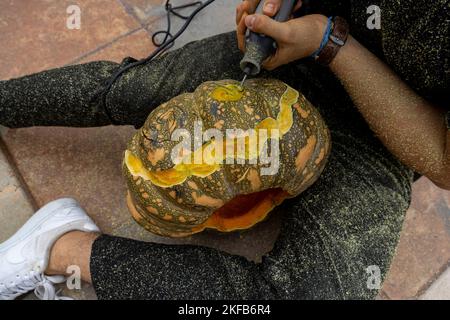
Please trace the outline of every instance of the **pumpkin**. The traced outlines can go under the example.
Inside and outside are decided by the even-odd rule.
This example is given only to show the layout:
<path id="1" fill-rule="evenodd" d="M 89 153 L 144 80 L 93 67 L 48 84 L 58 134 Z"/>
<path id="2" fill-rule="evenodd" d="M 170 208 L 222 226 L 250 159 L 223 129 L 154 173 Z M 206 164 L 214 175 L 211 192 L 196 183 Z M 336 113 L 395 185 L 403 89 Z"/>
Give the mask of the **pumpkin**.
<path id="1" fill-rule="evenodd" d="M 123 169 L 128 185 L 127 201 L 130 212 L 137 222 L 151 232 L 162 236 L 183 237 L 209 229 L 215 229 L 224 232 L 247 229 L 265 219 L 270 211 L 287 199 L 298 195 L 315 182 L 323 170 L 330 152 L 330 133 L 319 113 L 300 93 L 284 83 L 273 79 L 254 79 L 246 81 L 243 87 L 233 79 L 202 83 L 193 93 L 184 93 L 159 106 L 150 114 L 143 127 L 134 135 L 127 148 L 123 164 Z M 216 134 L 205 138 L 205 134 L 210 131 Z"/>

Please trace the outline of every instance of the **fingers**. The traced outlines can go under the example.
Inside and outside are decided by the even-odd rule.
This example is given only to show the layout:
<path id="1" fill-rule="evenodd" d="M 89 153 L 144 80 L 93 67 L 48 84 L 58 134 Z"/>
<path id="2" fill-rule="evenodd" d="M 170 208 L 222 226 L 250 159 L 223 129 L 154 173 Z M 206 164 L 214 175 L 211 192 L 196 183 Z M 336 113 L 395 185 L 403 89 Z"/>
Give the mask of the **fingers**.
<path id="1" fill-rule="evenodd" d="M 280 8 L 283 0 L 265 0 L 265 3 L 263 9 L 263 13 L 268 16 L 272 17 L 276 15 Z M 295 11 L 301 8 L 302 4 L 302 0 L 299 0 L 293 9 L 293 11 Z"/>
<path id="2" fill-rule="evenodd" d="M 265 69 L 271 71 L 280 66 L 281 64 L 279 55 L 280 55 L 279 51 L 277 50 L 274 55 L 271 56 L 264 61 L 262 65 Z"/>
<path id="3" fill-rule="evenodd" d="M 237 23 L 238 25 L 241 20 L 244 13 L 251 14 L 255 12 L 260 0 L 245 0 L 237 6 L 236 11 L 236 25 Z"/>
<path id="4" fill-rule="evenodd" d="M 302 4 L 302 0 L 299 0 L 293 10 L 294 11 L 295 11 L 299 10 L 302 6 L 303 2 Z"/>
<path id="5" fill-rule="evenodd" d="M 281 6 L 282 0 L 265 0 L 264 6 L 263 9 L 263 13 L 268 16 L 273 17 L 279 10 Z"/>
<path id="6" fill-rule="evenodd" d="M 238 46 L 241 51 L 244 51 L 245 49 L 246 33 L 247 27 L 245 23 L 245 18 L 247 17 L 247 13 L 244 13 L 240 21 L 237 26 L 237 34 Z"/>
<path id="7" fill-rule="evenodd" d="M 256 11 L 257 6 L 258 6 L 261 0 L 245 0 L 237 6 L 236 11 L 236 19 L 237 31 L 238 45 L 239 49 L 243 51 L 245 48 L 245 41 L 246 31 L 248 26 L 246 23 L 247 17 Z M 264 0 L 263 14 L 267 16 L 272 17 L 276 15 L 280 8 L 283 0 Z M 262 23 L 261 28 L 265 29 L 266 27 L 270 27 L 270 23 L 262 22 L 256 22 L 261 25 Z M 299 0 L 296 5 L 295 10 L 301 7 L 303 1 Z M 261 32 L 258 28 L 251 31 Z M 265 32 L 264 33 L 269 35 L 269 33 Z M 268 26 L 265 25 L 268 24 Z"/>
<path id="8" fill-rule="evenodd" d="M 248 5 L 246 1 L 241 2 L 236 8 L 236 25 L 238 25 L 242 18 L 242 16 L 246 10 L 247 9 L 245 9 Z"/>
<path id="9" fill-rule="evenodd" d="M 261 0 L 245 0 L 237 6 L 236 11 L 236 17 L 237 33 L 238 45 L 239 49 L 243 51 L 245 48 L 245 37 L 247 28 L 245 24 L 245 19 L 247 15 L 255 12 L 257 7 Z"/>
<path id="10" fill-rule="evenodd" d="M 254 32 L 264 34 L 273 38 L 278 42 L 286 42 L 289 38 L 290 29 L 286 23 L 280 23 L 265 15 L 253 14 L 254 15 L 249 15 L 245 17 L 245 24 L 247 28 Z"/>
<path id="11" fill-rule="evenodd" d="M 248 3 L 248 14 L 254 13 L 259 4 L 261 0 L 246 0 L 244 1 Z"/>

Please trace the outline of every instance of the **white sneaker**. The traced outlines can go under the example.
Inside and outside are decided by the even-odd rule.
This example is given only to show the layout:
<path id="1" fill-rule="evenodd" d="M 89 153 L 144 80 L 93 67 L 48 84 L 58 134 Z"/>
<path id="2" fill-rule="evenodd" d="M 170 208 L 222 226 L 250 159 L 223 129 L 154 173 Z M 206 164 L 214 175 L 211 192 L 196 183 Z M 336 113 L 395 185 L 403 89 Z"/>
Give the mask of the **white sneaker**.
<path id="1" fill-rule="evenodd" d="M 48 265 L 49 255 L 53 244 L 63 235 L 71 231 L 100 232 L 98 228 L 76 201 L 72 199 L 60 199 L 46 205 L 33 215 L 21 229 L 8 240 L 0 245 L 0 300 L 12 300 L 23 294 L 33 290 L 38 298 L 44 300 L 55 300 L 59 298 L 53 284 L 65 282 L 65 276 L 48 276 L 43 275 Z"/>

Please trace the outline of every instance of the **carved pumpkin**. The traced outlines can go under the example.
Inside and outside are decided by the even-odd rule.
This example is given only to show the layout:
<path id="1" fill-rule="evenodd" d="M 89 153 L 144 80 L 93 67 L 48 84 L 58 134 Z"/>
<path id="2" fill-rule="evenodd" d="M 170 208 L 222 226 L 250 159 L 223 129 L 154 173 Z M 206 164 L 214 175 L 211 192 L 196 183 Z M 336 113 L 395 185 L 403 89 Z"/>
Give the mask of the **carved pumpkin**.
<path id="1" fill-rule="evenodd" d="M 225 232 L 246 229 L 265 219 L 269 212 L 287 198 L 295 197 L 315 182 L 325 166 L 330 150 L 330 136 L 329 131 L 317 110 L 298 92 L 282 82 L 270 79 L 253 79 L 246 82 L 242 89 L 234 79 L 203 83 L 194 92 L 180 95 L 155 109 L 150 115 L 142 128 L 135 134 L 126 151 L 123 168 L 128 184 L 128 206 L 135 220 L 148 230 L 161 236 L 180 237 L 200 232 L 208 228 Z M 219 135 L 205 138 L 206 129 L 215 129 L 214 133 L 223 133 L 223 138 Z M 232 134 L 226 135 L 226 129 L 232 129 Z"/>

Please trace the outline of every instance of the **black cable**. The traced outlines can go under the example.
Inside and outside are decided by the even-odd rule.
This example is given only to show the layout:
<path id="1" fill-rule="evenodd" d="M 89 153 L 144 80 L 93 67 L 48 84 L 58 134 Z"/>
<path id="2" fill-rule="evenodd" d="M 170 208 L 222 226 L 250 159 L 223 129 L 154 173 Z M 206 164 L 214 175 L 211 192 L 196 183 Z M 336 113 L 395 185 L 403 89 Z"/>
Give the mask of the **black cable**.
<path id="1" fill-rule="evenodd" d="M 173 38 L 173 35 L 171 33 L 171 13 L 178 17 L 184 20 L 188 20 L 190 16 L 185 16 L 175 11 L 177 10 L 186 8 L 199 5 L 201 6 L 203 3 L 200 1 L 174 7 L 170 4 L 170 0 L 166 0 L 165 9 L 167 13 L 167 29 L 155 32 L 152 36 L 152 42 L 155 47 L 159 47 L 163 45 L 167 42 L 169 38 Z M 166 35 L 162 41 L 163 42 L 158 42 L 156 37 L 162 34 Z M 173 42 L 167 49 L 173 46 Z"/>
<path id="2" fill-rule="evenodd" d="M 103 104 L 105 107 L 105 112 L 108 113 L 106 109 L 106 96 L 114 83 L 127 71 L 133 68 L 151 61 L 152 60 L 173 46 L 176 39 L 180 37 L 184 32 L 197 14 L 216 0 L 208 0 L 204 2 L 198 1 L 193 3 L 172 7 L 169 0 L 167 0 L 165 6 L 167 13 L 167 17 L 168 25 L 166 30 L 159 31 L 152 35 L 152 43 L 157 47 L 154 52 L 145 58 L 127 65 L 118 69 L 109 79 L 106 83 L 104 88 L 94 97 L 94 99 L 98 97 L 98 95 L 102 95 L 103 99 Z M 173 14 L 180 18 L 187 20 L 175 35 L 171 35 L 171 25 L 170 14 Z M 198 6 L 188 17 L 174 11 L 192 6 Z M 156 36 L 160 34 L 165 34 L 164 40 L 160 43 L 156 42 Z M 114 124 L 112 117 L 108 114 L 110 121 Z"/>

